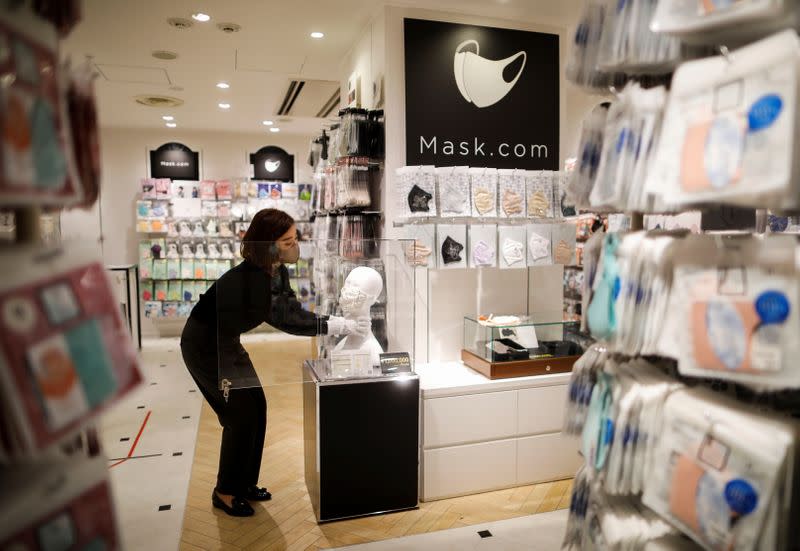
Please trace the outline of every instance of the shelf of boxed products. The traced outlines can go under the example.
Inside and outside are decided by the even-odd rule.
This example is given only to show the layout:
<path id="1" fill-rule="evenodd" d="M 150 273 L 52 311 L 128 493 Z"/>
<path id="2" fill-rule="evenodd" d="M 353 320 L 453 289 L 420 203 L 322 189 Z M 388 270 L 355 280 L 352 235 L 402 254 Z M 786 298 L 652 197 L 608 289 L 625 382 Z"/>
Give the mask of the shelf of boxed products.
<path id="1" fill-rule="evenodd" d="M 181 319 L 187 317 L 200 296 L 223 274 L 241 261 L 240 244 L 254 214 L 265 208 L 279 208 L 299 220 L 298 229 L 307 233 L 313 228 L 307 223 L 312 185 L 302 184 L 238 181 L 172 181 L 164 179 L 142 179 L 140 198 L 137 202 L 137 229 L 143 238 L 139 241 L 140 291 L 146 317 L 156 319 Z M 292 284 L 304 304 L 310 307 L 312 291 L 308 278 L 307 266 L 292 269 L 297 273 L 292 278 Z"/>

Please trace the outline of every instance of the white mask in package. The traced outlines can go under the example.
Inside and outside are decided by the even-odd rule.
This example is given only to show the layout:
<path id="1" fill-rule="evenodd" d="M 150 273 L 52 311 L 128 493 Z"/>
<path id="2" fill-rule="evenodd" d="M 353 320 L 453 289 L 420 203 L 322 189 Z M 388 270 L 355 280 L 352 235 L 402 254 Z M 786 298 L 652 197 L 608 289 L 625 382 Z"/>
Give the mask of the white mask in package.
<path id="1" fill-rule="evenodd" d="M 646 505 L 679 527 L 706 549 L 724 551 L 776 548 L 763 546 L 765 527 L 771 524 L 776 514 L 780 523 L 788 524 L 788 512 L 779 501 L 789 483 L 785 474 L 785 462 L 795 436 L 794 431 L 786 424 L 773 418 L 759 416 L 745 411 L 736 403 L 729 405 L 710 393 L 694 390 L 674 393 L 666 401 L 660 438 L 654 450 L 652 474 L 646 479 L 642 500 Z M 772 538 L 781 538 L 781 534 L 771 534 Z"/>
<path id="2" fill-rule="evenodd" d="M 790 237 L 783 247 L 774 237 L 760 242 L 755 240 L 734 246 L 730 261 L 721 266 L 677 265 L 674 274 L 671 314 L 677 322 L 669 324 L 676 331 L 674 342 L 681 343 L 678 354 L 678 368 L 683 375 L 706 377 L 721 377 L 760 388 L 800 388 L 800 370 L 796 360 L 800 355 L 800 317 L 798 313 L 800 290 L 797 275 L 792 269 L 794 245 Z M 757 247 L 761 253 L 770 245 L 776 255 L 784 254 L 786 265 L 769 267 L 756 265 L 747 248 Z M 704 254 L 715 254 L 713 248 Z M 739 258 L 744 267 L 735 264 Z M 704 249 L 697 249 L 699 255 Z"/>
<path id="3" fill-rule="evenodd" d="M 527 267 L 526 238 L 526 226 L 498 226 L 498 253 L 499 267 L 502 269 L 510 269 L 523 268 Z"/>
<path id="4" fill-rule="evenodd" d="M 436 173 L 438 188 L 438 196 L 440 205 L 439 212 L 440 216 L 447 217 L 463 217 L 470 216 L 471 212 L 470 186 L 469 171 L 467 167 L 442 167 L 436 169 Z"/>
<path id="5" fill-rule="evenodd" d="M 796 208 L 800 204 L 799 179 L 794 173 L 793 161 L 800 153 L 795 137 L 797 88 L 800 60 L 800 41 L 794 31 L 784 31 L 727 55 L 685 63 L 675 72 L 656 157 L 648 176 L 647 190 L 672 206 L 717 202 L 749 206 L 754 204 L 778 210 Z"/>

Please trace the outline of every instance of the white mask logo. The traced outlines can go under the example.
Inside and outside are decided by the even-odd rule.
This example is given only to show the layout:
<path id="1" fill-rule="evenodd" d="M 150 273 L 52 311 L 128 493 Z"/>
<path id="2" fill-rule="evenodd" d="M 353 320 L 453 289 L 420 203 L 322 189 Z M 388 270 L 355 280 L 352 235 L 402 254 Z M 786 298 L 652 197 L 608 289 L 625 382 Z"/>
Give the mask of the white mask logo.
<path id="1" fill-rule="evenodd" d="M 278 169 L 280 165 L 281 161 L 274 161 L 269 160 L 265 161 L 265 167 L 268 172 L 273 173 L 278 170 Z"/>
<path id="2" fill-rule="evenodd" d="M 457 86 L 463 97 L 480 108 L 488 107 L 502 100 L 513 88 L 521 76 L 527 62 L 527 55 L 524 50 L 503 60 L 490 60 L 479 56 L 479 43 L 474 40 L 467 40 L 457 47 L 454 57 L 454 73 Z M 517 74 L 511 82 L 506 82 L 503 73 L 504 69 L 519 58 L 523 56 L 523 62 Z M 462 51 L 468 44 L 475 44 L 476 52 Z"/>

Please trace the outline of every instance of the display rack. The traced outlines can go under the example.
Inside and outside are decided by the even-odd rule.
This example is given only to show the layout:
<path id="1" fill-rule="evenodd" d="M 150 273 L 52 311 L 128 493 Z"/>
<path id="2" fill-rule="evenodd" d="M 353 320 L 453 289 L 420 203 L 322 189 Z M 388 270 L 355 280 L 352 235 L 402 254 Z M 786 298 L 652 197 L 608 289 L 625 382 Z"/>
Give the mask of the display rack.
<path id="1" fill-rule="evenodd" d="M 121 544 L 107 466 L 93 426 L 101 414 L 140 385 L 142 378 L 129 329 L 122 316 L 98 247 L 60 241 L 59 215 L 63 208 L 91 207 L 99 197 L 99 143 L 92 70 L 87 64 L 76 67 L 60 62 L 60 43 L 81 19 L 74 3 L 65 3 L 55 10 L 50 3 L 15 2 L 5 5 L 0 15 L 0 42 L 8 46 L 3 58 L 4 100 L 0 106 L 0 118 L 8 123 L 0 183 L 3 235 L 9 242 L 0 253 L 5 274 L 0 285 L 0 357 L 0 486 L 4 487 L 0 501 L 0 548 L 121 549 Z"/>
<path id="2" fill-rule="evenodd" d="M 585 463 L 575 479 L 564 548 L 796 550 L 799 536 L 796 522 L 800 493 L 797 485 L 800 399 L 800 373 L 796 368 L 797 305 L 800 300 L 799 241 L 788 236 L 762 236 L 752 232 L 753 224 L 715 227 L 715 235 L 678 230 L 643 231 L 645 214 L 669 216 L 699 208 L 736 206 L 751 210 L 776 208 L 792 215 L 798 209 L 796 119 L 794 115 L 800 42 L 792 26 L 800 12 L 796 3 L 741 3 L 719 12 L 665 0 L 620 3 L 617 10 L 604 10 L 605 2 L 586 3 L 566 72 L 569 80 L 595 90 L 612 85 L 613 103 L 594 110 L 586 119 L 579 150 L 583 155 L 568 188 L 580 208 L 629 212 L 631 232 L 608 231 L 584 257 L 584 322 L 598 340 L 576 363 L 570 383 L 564 430 L 581 437 L 579 444 Z M 719 129 L 724 116 L 744 116 L 742 127 L 729 127 L 731 140 L 718 141 L 700 122 L 707 114 L 709 127 Z M 641 75 L 672 74 L 669 92 Z M 792 216 L 773 218 L 778 233 L 791 232 Z M 642 58 L 660 50 L 642 47 L 657 42 L 682 46 L 659 51 L 663 58 Z M 779 83 L 762 77 L 789 66 L 785 79 Z M 791 103 L 790 114 L 763 106 Z M 737 50 L 719 44 L 743 45 Z"/>
<path id="3" fill-rule="evenodd" d="M 253 216 L 264 208 L 277 208 L 290 214 L 298 223 L 298 229 L 306 240 L 312 230 L 309 220 L 313 185 L 281 182 L 260 182 L 243 179 L 199 182 L 144 179 L 141 183 L 141 191 L 137 206 L 137 229 L 142 238 L 139 243 L 139 259 L 141 286 L 141 299 L 146 317 L 156 319 L 185 319 L 202 294 L 224 273 L 241 261 L 240 244 Z M 290 273 L 292 285 L 304 305 L 311 307 L 313 290 L 309 283 L 310 271 L 306 256 Z"/>

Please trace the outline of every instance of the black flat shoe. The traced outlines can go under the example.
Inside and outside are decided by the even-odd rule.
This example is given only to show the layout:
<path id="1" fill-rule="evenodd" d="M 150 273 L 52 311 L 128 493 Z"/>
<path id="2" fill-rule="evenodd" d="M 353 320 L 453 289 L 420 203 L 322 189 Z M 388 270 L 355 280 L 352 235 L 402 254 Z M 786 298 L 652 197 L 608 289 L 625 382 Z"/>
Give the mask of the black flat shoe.
<path id="1" fill-rule="evenodd" d="M 256 486 L 252 486 L 246 490 L 245 496 L 248 500 L 253 501 L 266 501 L 271 500 L 272 494 L 265 488 L 260 488 Z"/>
<path id="2" fill-rule="evenodd" d="M 238 497 L 234 497 L 232 500 L 232 506 L 229 507 L 217 494 L 215 490 L 212 494 L 212 503 L 214 507 L 222 510 L 228 515 L 236 517 L 245 517 L 252 516 L 255 512 L 246 499 Z"/>

